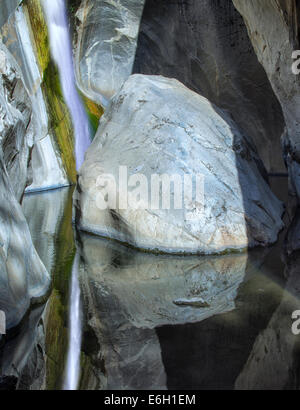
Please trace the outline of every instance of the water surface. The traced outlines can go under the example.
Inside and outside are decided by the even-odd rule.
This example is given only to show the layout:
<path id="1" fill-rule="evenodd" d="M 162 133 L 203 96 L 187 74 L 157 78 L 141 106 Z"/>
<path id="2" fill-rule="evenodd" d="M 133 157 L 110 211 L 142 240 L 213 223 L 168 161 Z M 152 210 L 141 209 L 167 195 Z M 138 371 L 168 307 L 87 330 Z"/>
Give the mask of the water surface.
<path id="1" fill-rule="evenodd" d="M 46 305 L 35 307 L 25 318 L 19 331 L 1 348 L 0 371 L 1 376 L 10 375 L 2 385 L 23 388 L 63 389 L 66 378 L 67 357 L 72 347 L 69 325 L 71 272 L 76 253 L 76 271 L 80 287 L 82 310 L 81 336 L 80 369 L 74 368 L 74 378 L 79 377 L 79 389 L 278 389 L 299 388 L 300 364 L 300 338 L 291 333 L 292 312 L 300 309 L 300 264 L 297 257 L 287 260 L 282 250 L 283 232 L 277 245 L 266 249 L 257 249 L 246 253 L 213 257 L 181 257 L 144 254 L 106 240 L 74 232 L 72 225 L 72 189 L 64 189 L 25 196 L 23 206 L 37 251 L 53 278 L 52 290 Z M 17 368 L 22 377 L 13 372 Z"/>

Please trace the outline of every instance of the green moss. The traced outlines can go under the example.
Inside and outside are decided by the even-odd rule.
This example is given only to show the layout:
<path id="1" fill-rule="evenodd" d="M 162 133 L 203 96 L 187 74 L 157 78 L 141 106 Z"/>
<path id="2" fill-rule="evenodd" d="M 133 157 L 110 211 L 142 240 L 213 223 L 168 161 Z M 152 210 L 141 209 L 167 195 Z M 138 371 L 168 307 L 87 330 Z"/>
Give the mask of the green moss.
<path id="1" fill-rule="evenodd" d="M 81 0 L 67 0 L 68 8 L 68 10 L 71 16 L 74 16 L 78 9 L 81 4 Z"/>
<path id="2" fill-rule="evenodd" d="M 48 303 L 48 316 L 45 343 L 47 359 L 46 374 L 46 390 L 60 390 L 62 383 L 62 376 L 64 372 L 66 352 L 67 352 L 67 330 L 64 324 L 64 308 L 58 291 L 54 289 Z"/>
<path id="3" fill-rule="evenodd" d="M 53 290 L 49 300 L 47 320 L 45 347 L 47 356 L 46 379 L 46 388 L 49 390 L 60 390 L 62 386 L 68 347 L 68 317 L 69 295 L 69 286 L 71 275 L 73 262 L 76 250 L 73 235 L 73 231 L 71 222 L 72 206 L 72 192 L 70 192 L 61 223 L 56 240 L 56 246 L 55 265 L 52 272 L 53 282 Z"/>
<path id="4" fill-rule="evenodd" d="M 46 98 L 50 121 L 50 127 L 55 138 L 61 155 L 61 158 L 71 184 L 76 182 L 76 166 L 74 156 L 74 139 L 72 123 L 68 109 L 65 103 L 61 89 L 59 76 L 57 68 L 51 59 L 48 65 L 44 72 L 42 87 L 44 94 Z"/>
<path id="5" fill-rule="evenodd" d="M 82 93 L 80 93 L 80 95 L 84 104 L 89 121 L 91 126 L 92 138 L 94 137 L 97 131 L 100 119 L 104 112 L 104 110 L 101 105 L 97 104 L 91 100 Z"/>
<path id="6" fill-rule="evenodd" d="M 41 74 L 45 70 L 49 63 L 50 57 L 48 35 L 47 27 L 46 25 L 40 0 L 24 0 L 22 4 L 23 5 L 23 9 L 30 24 L 31 28 L 31 36 L 34 41 L 32 42 L 35 46 L 35 49 L 41 72 Z"/>
<path id="7" fill-rule="evenodd" d="M 48 31 L 41 4 L 41 0 L 24 0 L 23 5 L 23 9 L 27 18 L 29 25 L 31 36 L 40 70 L 43 79 L 42 88 L 46 103 L 52 136 L 57 148 L 61 155 L 62 162 L 70 183 L 76 183 L 76 168 L 74 156 L 74 140 L 72 123 L 68 109 L 66 105 L 61 91 L 59 75 L 56 67 L 51 59 L 49 46 Z"/>
<path id="8" fill-rule="evenodd" d="M 68 294 L 69 282 L 72 269 L 72 266 L 76 251 L 73 234 L 74 235 L 72 224 L 72 191 L 69 196 L 68 201 L 65 208 L 59 233 L 57 240 L 56 264 L 53 271 L 53 285 L 55 289 L 58 289 L 63 297 L 63 301 L 64 305 L 68 305 Z M 62 265 L 65 269 L 61 270 Z"/>

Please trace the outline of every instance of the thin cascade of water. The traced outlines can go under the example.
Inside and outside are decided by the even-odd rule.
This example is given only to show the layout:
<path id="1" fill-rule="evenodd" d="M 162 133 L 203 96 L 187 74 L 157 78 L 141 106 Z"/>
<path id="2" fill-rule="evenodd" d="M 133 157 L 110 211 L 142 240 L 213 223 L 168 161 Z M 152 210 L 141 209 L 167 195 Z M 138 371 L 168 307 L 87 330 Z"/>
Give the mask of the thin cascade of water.
<path id="1" fill-rule="evenodd" d="M 90 130 L 88 118 L 76 87 L 76 83 L 74 71 L 73 56 L 66 9 L 65 0 L 43 0 L 43 4 L 47 22 L 50 41 L 51 54 L 58 67 L 63 95 L 68 106 L 72 119 L 75 137 L 75 149 L 76 167 L 78 171 L 84 160 L 85 153 L 90 144 Z"/>
<path id="2" fill-rule="evenodd" d="M 74 260 L 72 271 L 69 311 L 69 345 L 65 378 L 63 389 L 66 390 L 76 390 L 78 386 L 80 375 L 80 358 L 82 335 L 81 312 L 81 305 L 80 288 L 78 276 L 79 268 L 79 256 L 77 253 Z"/>

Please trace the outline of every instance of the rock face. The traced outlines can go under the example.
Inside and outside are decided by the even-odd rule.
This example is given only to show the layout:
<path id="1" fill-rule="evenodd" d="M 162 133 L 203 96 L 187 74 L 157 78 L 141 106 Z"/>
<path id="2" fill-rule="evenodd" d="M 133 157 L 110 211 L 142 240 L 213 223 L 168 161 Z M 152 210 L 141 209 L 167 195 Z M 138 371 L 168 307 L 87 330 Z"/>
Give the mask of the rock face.
<path id="1" fill-rule="evenodd" d="M 39 390 L 44 388 L 45 382 L 46 359 L 45 354 L 45 334 L 42 316 L 44 309 L 44 305 L 32 310 L 22 325 L 17 336 L 7 342 L 0 352 L 1 360 L 0 389 L 23 390 Z"/>
<path id="2" fill-rule="evenodd" d="M 178 0 L 170 3 L 164 0 L 146 0 L 141 23 L 133 73 L 160 75 L 177 79 L 188 87 L 204 96 L 221 108 L 228 110 L 239 127 L 246 133 L 251 136 L 268 171 L 275 172 L 285 171 L 280 139 L 284 131 L 284 121 L 280 105 L 272 89 L 265 72 L 259 63 L 248 36 L 246 27 L 240 15 L 235 9 L 231 0 Z M 241 3 L 249 3 L 242 0 Z"/>
<path id="3" fill-rule="evenodd" d="M 135 75 L 130 77 L 121 90 L 112 100 L 103 117 L 96 137 L 86 156 L 86 160 L 80 172 L 75 202 L 75 217 L 80 229 L 115 238 L 139 248 L 169 252 L 211 253 L 274 243 L 282 226 L 281 215 L 283 209 L 258 170 L 260 164 L 248 138 L 244 136 L 230 118 L 203 97 L 191 91 L 175 80 L 152 76 Z M 182 182 L 185 174 L 200 175 L 204 178 L 204 197 L 196 200 L 181 209 L 155 209 L 144 203 L 155 195 L 154 189 L 148 196 L 153 174 L 179 175 Z M 105 195 L 102 182 L 98 178 L 109 173 L 116 179 L 117 190 L 121 189 L 118 183 L 120 166 L 128 167 L 128 178 L 142 174 L 148 184 L 147 193 L 141 197 L 134 191 L 129 194 L 132 201 L 126 210 L 121 206 L 103 210 L 99 206 L 99 193 Z M 115 196 L 114 187 L 106 185 L 111 199 Z M 171 186 L 171 196 L 175 196 L 175 188 Z M 136 187 L 137 181 L 131 182 L 132 188 Z"/>
<path id="4" fill-rule="evenodd" d="M 47 292 L 50 282 L 49 276 L 44 266 L 39 258 L 33 245 L 27 223 L 19 203 L 23 196 L 26 185 L 31 184 L 28 166 L 37 131 L 35 127 L 33 101 L 31 97 L 27 83 L 20 66 L 8 48 L 0 40 L 0 201 L 1 205 L 0 215 L 0 310 L 5 311 L 7 330 L 17 326 L 20 322 L 33 300 L 38 300 Z M 6 30 L 8 26 L 3 25 L 2 30 Z M 23 40 L 26 41 L 24 33 Z M 2 34 L 1 38 L 5 40 Z"/>
<path id="5" fill-rule="evenodd" d="M 38 300 L 46 293 L 50 283 L 50 278 L 44 266 L 40 260 L 33 245 L 27 223 L 19 204 L 16 200 L 1 156 L 0 154 L 0 200 L 1 204 L 0 213 L 0 289 L 0 309 L 6 313 L 7 329 L 15 327 L 23 317 L 29 307 L 32 300 Z"/>
<path id="6" fill-rule="evenodd" d="M 18 65 L 13 57 L 0 41 L 0 144 L 2 148 L 4 161 L 11 180 L 16 198 L 20 200 L 27 183 L 27 170 L 31 148 L 33 144 L 33 130 L 31 125 L 32 111 L 31 102 L 22 79 Z"/>
<path id="7" fill-rule="evenodd" d="M 167 382 L 161 355 L 160 345 L 155 330 L 158 326 L 197 322 L 234 309 L 237 291 L 244 277 L 248 256 L 244 254 L 219 257 L 172 257 L 160 255 L 146 255 L 106 241 L 82 234 L 80 238 L 81 267 L 80 279 L 84 302 L 85 328 L 90 329 L 89 334 L 95 334 L 99 347 L 86 352 L 99 370 L 100 352 L 102 363 L 101 367 L 106 377 L 107 389 L 165 389 Z M 181 307 L 174 302 L 182 299 L 191 301 L 196 298 L 206 300 L 206 307 L 195 306 L 192 302 Z"/>
<path id="8" fill-rule="evenodd" d="M 4 24 L 5 24 L 9 17 L 11 13 L 13 13 L 18 5 L 20 4 L 22 0 L 2 0 L 0 8 L 0 27 Z"/>
<path id="9" fill-rule="evenodd" d="M 293 51 L 300 48 L 299 33 L 299 2 L 292 0 L 253 0 L 249 1 L 237 0 L 233 0 L 234 4 L 243 17 L 247 26 L 249 36 L 251 40 L 258 58 L 265 70 L 276 95 L 282 107 L 286 124 L 286 133 L 284 141 L 285 149 L 285 158 L 291 179 L 291 191 L 300 195 L 300 162 L 299 158 L 300 146 L 300 116 L 299 112 L 300 100 L 300 86 L 299 77 L 292 72 L 292 55 Z"/>
<path id="10" fill-rule="evenodd" d="M 105 104 L 107 99 L 117 92 L 125 81 L 131 74 L 133 65 L 140 21 L 143 10 L 144 0 L 127 0 L 123 1 L 99 0 L 84 0 L 77 14 L 80 24 L 78 28 L 78 36 L 77 43 L 75 47 L 75 60 L 78 83 L 80 88 L 85 95 L 98 103 Z"/>
<path id="11" fill-rule="evenodd" d="M 19 67 L 18 74 L 22 80 L 23 86 L 26 90 L 27 96 L 27 104 L 30 108 L 31 112 L 28 121 L 28 133 L 31 132 L 30 137 L 24 137 L 24 143 L 32 148 L 30 155 L 30 163 L 27 159 L 22 171 L 21 176 L 25 181 L 28 172 L 28 190 L 32 191 L 68 185 L 69 181 L 64 165 L 61 159 L 61 153 L 53 135 L 51 123 L 53 119 L 47 109 L 47 104 L 43 93 L 42 86 L 43 79 L 40 66 L 35 48 L 36 47 L 33 36 L 31 32 L 32 29 L 23 7 L 19 7 L 10 17 L 1 30 L 1 39 L 15 59 Z M 19 89 L 16 87 L 15 95 L 11 98 L 18 98 Z M 16 183 L 20 183 L 17 177 L 16 179 Z M 19 186 L 23 193 L 23 187 Z M 37 13 L 37 9 L 33 9 Z"/>

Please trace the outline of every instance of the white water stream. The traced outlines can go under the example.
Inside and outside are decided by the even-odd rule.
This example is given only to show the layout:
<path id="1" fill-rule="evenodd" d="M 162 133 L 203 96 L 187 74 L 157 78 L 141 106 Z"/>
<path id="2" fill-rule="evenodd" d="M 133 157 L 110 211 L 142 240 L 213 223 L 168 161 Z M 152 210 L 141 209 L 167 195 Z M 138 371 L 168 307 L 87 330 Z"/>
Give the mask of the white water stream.
<path id="1" fill-rule="evenodd" d="M 65 0 L 43 0 L 43 4 L 47 22 L 50 41 L 51 54 L 59 70 L 60 80 L 63 94 L 71 115 L 74 129 L 76 167 L 78 171 L 84 160 L 84 155 L 90 143 L 90 131 L 89 122 L 83 105 L 77 91 L 74 70 L 72 49 L 67 16 Z M 82 332 L 81 317 L 80 294 L 80 289 L 78 277 L 79 261 L 79 256 L 76 254 L 72 270 L 69 315 L 69 346 L 65 376 L 63 389 L 68 390 L 77 390 L 80 374 L 80 359 Z"/>
<path id="2" fill-rule="evenodd" d="M 84 160 L 84 155 L 90 144 L 90 128 L 88 118 L 81 100 L 77 92 L 73 60 L 72 45 L 70 37 L 68 21 L 66 9 L 65 0 L 43 0 L 43 4 L 45 12 L 50 40 L 50 44 L 51 54 L 58 68 L 60 76 L 60 80 L 63 94 L 71 115 L 74 129 L 75 141 L 75 149 L 76 167 L 78 171 Z"/>
<path id="3" fill-rule="evenodd" d="M 79 265 L 79 256 L 77 253 L 74 260 L 72 271 L 71 286 L 69 311 L 69 345 L 66 370 L 65 373 L 64 390 L 76 390 L 78 386 L 80 374 L 80 359 L 82 335 L 81 310 L 80 295 L 80 289 L 78 277 Z"/>

